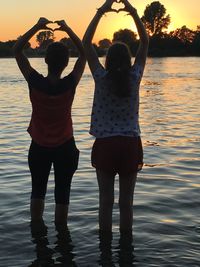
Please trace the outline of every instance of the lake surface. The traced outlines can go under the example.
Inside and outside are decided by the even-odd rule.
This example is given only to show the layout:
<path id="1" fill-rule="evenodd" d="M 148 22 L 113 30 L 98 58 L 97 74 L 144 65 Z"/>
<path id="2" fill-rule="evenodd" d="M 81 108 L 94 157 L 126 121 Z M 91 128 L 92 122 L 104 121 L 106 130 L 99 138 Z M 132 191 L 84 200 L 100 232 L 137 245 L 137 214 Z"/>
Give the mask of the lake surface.
<path id="1" fill-rule="evenodd" d="M 169 267 L 174 266 L 187 267 L 200 266 L 200 141 L 200 58 L 162 58 L 148 60 L 141 86 L 140 111 L 140 121 L 144 151 L 145 166 L 139 174 L 135 192 L 134 205 L 134 218 L 133 241 L 120 238 L 118 224 L 119 215 L 118 206 L 118 177 L 116 177 L 116 189 L 113 219 L 113 235 L 112 245 L 110 238 L 99 239 L 98 230 L 98 188 L 94 169 L 90 166 L 90 153 L 94 138 L 88 134 L 94 86 L 91 75 L 87 66 L 78 88 L 73 107 L 73 116 L 75 136 L 80 153 L 79 168 L 73 179 L 71 194 L 71 201 L 69 215 L 69 232 L 62 229 L 55 229 L 54 224 L 53 174 L 50 175 L 44 217 L 46 226 L 41 226 L 40 232 L 34 231 L 34 226 L 30 227 L 29 204 L 31 182 L 27 162 L 27 156 L 30 138 L 26 130 L 30 119 L 31 109 L 26 83 L 18 69 L 14 59 L 0 59 L 0 245 L 0 267 L 56 266 L 76 266 L 85 267 L 106 266 Z M 43 59 L 31 59 L 32 66 L 46 75 L 46 68 Z M 72 67 L 75 59 L 71 59 L 68 69 Z"/>

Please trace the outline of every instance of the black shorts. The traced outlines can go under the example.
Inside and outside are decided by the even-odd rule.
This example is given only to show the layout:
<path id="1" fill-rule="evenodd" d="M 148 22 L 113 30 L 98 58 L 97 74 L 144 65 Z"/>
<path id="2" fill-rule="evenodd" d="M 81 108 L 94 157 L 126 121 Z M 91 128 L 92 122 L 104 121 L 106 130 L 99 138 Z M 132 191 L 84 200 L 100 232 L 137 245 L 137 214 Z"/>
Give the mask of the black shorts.
<path id="1" fill-rule="evenodd" d="M 54 166 L 55 188 L 54 192 L 55 200 L 56 204 L 68 204 L 69 202 L 71 182 L 74 173 L 77 169 L 79 156 L 79 151 L 76 147 L 74 138 L 72 138 L 60 146 L 51 148 L 45 147 L 39 145 L 33 141 L 30 146 L 29 152 L 28 159 L 29 166 L 32 178 L 32 189 L 31 198 L 38 199 L 44 199 L 46 194 L 48 179 L 52 165 Z"/>

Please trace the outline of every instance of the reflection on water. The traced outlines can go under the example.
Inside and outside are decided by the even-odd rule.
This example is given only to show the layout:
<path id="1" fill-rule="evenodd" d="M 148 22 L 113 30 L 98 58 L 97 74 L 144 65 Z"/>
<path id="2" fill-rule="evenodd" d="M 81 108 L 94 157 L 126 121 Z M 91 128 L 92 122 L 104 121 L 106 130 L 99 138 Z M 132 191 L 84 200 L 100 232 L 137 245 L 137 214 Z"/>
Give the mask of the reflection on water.
<path id="1" fill-rule="evenodd" d="M 106 267 L 113 267 L 117 266 L 122 267 L 131 266 L 135 266 L 134 262 L 135 262 L 134 258 L 134 254 L 133 239 L 132 233 L 121 233 L 118 246 L 115 248 L 112 247 L 113 234 L 108 232 L 104 233 L 100 232 L 99 235 L 99 241 L 100 255 L 99 266 Z M 114 250 L 117 255 L 116 258 L 113 254 L 113 252 Z"/>
<path id="2" fill-rule="evenodd" d="M 97 234 L 98 224 L 98 189 L 95 172 L 90 163 L 90 152 L 94 138 L 88 135 L 94 82 L 87 66 L 77 90 L 72 112 L 73 116 L 75 136 L 80 153 L 79 167 L 72 181 L 72 185 L 69 215 L 69 228 L 55 228 L 53 221 L 54 217 L 54 201 L 53 197 L 54 179 L 51 173 L 49 180 L 44 219 L 49 228 L 43 224 L 29 227 L 29 204 L 31 181 L 27 161 L 27 156 L 30 139 L 26 131 L 30 119 L 31 109 L 27 86 L 13 59 L 0 59 L 0 209 L 0 267 L 55 266 L 73 266 L 84 267 L 109 266 L 124 267 L 128 266 L 145 267 L 200 267 L 200 223 L 199 219 L 200 209 L 200 148 L 199 144 L 200 138 L 200 82 L 199 78 L 200 68 L 199 58 L 149 58 L 146 67 L 140 93 L 140 121 L 144 151 L 144 169 L 139 173 L 135 191 L 134 206 L 134 220 L 133 241 L 131 236 L 120 236 L 118 227 L 119 217 L 118 200 L 119 196 L 119 182 L 116 176 L 114 212 L 113 210 L 113 233 L 105 235 Z M 45 75 L 46 67 L 43 59 L 31 59 L 32 65 Z M 70 62 L 69 70 L 73 66 L 74 58 Z M 30 230 L 33 236 L 30 239 Z"/>
<path id="3" fill-rule="evenodd" d="M 53 247 L 51 245 L 48 239 L 48 228 L 42 220 L 38 222 L 31 222 L 30 226 L 32 239 L 32 242 L 35 247 L 34 252 L 35 250 L 36 257 L 32 263 L 27 267 L 44 267 L 59 266 L 74 267 L 78 266 L 75 261 L 76 255 L 74 252 L 74 247 L 70 232 L 66 225 L 57 225 L 55 230 L 56 236 L 56 240 Z M 97 262 L 98 266 L 107 267 L 113 267 L 117 266 L 122 267 L 131 266 L 135 266 L 134 262 L 135 262 L 133 242 L 133 238 L 132 233 L 121 233 L 118 245 L 115 247 L 112 246 L 113 238 L 113 234 L 110 232 L 99 232 L 99 236 L 97 240 L 99 243 L 99 259 Z M 94 266 L 88 262 L 80 266 Z"/>
<path id="4" fill-rule="evenodd" d="M 53 249 L 48 247 L 49 243 L 48 238 L 48 229 L 44 222 L 40 221 L 41 222 L 31 222 L 31 229 L 32 241 L 35 246 L 36 258 L 29 267 L 43 267 L 50 266 L 48 267 L 55 266 L 72 266 L 76 267 L 77 266 L 74 260 L 73 246 L 71 237 L 67 226 L 63 225 L 57 225 L 56 228 L 57 235 L 56 236 L 57 239 L 54 244 L 55 245 Z"/>
<path id="5" fill-rule="evenodd" d="M 47 228 L 44 223 L 43 221 L 41 222 L 31 223 L 31 232 L 33 240 L 34 246 L 35 244 L 36 259 L 30 266 L 34 267 L 35 266 L 53 266 L 51 265 L 55 262 L 52 260 L 53 250 L 49 248 L 48 249 L 49 241 L 48 243 L 47 232 Z"/>

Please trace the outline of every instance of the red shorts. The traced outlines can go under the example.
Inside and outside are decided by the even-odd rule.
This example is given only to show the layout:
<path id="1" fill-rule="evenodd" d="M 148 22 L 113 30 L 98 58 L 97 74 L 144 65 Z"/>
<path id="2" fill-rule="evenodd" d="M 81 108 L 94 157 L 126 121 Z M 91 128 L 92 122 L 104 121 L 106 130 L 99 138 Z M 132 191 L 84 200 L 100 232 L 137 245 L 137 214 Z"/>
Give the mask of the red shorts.
<path id="1" fill-rule="evenodd" d="M 97 138 L 95 141 L 92 150 L 92 166 L 100 170 L 111 173 L 125 175 L 141 170 L 143 165 L 143 151 L 141 139 L 140 137 L 113 136 L 115 137 Z"/>

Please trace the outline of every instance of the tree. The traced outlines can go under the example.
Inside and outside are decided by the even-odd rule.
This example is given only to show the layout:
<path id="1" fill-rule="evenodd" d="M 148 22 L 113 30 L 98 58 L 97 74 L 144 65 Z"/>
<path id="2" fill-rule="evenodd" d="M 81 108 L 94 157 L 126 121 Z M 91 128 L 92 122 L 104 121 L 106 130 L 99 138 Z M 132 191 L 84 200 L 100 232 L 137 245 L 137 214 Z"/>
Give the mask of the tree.
<path id="1" fill-rule="evenodd" d="M 195 32 L 191 30 L 185 26 L 181 26 L 183 27 L 177 29 L 169 34 L 171 34 L 171 35 L 178 38 L 181 42 L 186 44 L 187 43 L 192 43 L 194 39 L 195 35 Z"/>
<path id="2" fill-rule="evenodd" d="M 135 54 L 137 43 L 138 43 L 137 38 L 137 34 L 134 32 L 128 29 L 120 29 L 120 30 L 114 33 L 112 42 L 114 43 L 115 42 L 122 42 L 126 44 L 129 48 L 132 54 Z"/>
<path id="3" fill-rule="evenodd" d="M 136 42 L 137 38 L 137 34 L 132 31 L 128 29 L 120 29 L 120 30 L 114 33 L 112 42 L 115 42 L 119 41 L 123 42 L 129 46 L 133 43 Z"/>
<path id="4" fill-rule="evenodd" d="M 76 47 L 71 38 L 67 38 L 65 37 L 61 39 L 60 42 L 64 43 L 67 47 L 71 56 L 78 56 L 78 51 Z"/>
<path id="5" fill-rule="evenodd" d="M 40 48 L 44 49 L 47 48 L 48 45 L 54 41 L 54 33 L 50 31 L 40 31 L 42 32 L 38 32 L 40 33 L 36 35 L 36 40 L 39 45 L 39 49 Z"/>
<path id="6" fill-rule="evenodd" d="M 192 46 L 192 50 L 194 51 L 195 55 L 196 55 L 200 56 L 200 25 L 198 25 L 197 28 L 198 29 L 194 32 L 195 34 Z"/>
<path id="7" fill-rule="evenodd" d="M 108 39 L 107 38 L 100 40 L 98 43 L 98 48 L 97 52 L 99 56 L 103 56 L 106 55 L 109 48 L 112 44 L 112 42 Z"/>
<path id="8" fill-rule="evenodd" d="M 148 5 L 147 5 L 143 15 L 142 20 L 149 34 L 150 35 L 154 36 L 155 35 L 162 35 L 162 33 L 163 29 L 167 29 L 170 23 L 170 16 L 168 15 L 166 15 L 166 9 L 159 1 L 155 1 Z"/>
<path id="9" fill-rule="evenodd" d="M 61 39 L 60 42 L 64 43 L 68 48 L 70 50 L 74 50 L 76 47 L 71 39 L 72 38 L 69 38 L 65 37 Z"/>
<path id="10" fill-rule="evenodd" d="M 16 42 L 16 40 L 9 40 L 5 42 L 5 45 L 10 48 L 12 48 Z"/>
<path id="11" fill-rule="evenodd" d="M 5 42 L 0 42 L 0 57 L 9 57 L 13 56 L 13 51 L 12 49 L 17 40 L 9 40 Z M 25 46 L 25 49 L 28 49 L 30 44 L 30 43 L 26 45 L 28 46 Z"/>
<path id="12" fill-rule="evenodd" d="M 100 49 L 107 50 L 112 44 L 112 43 L 109 39 L 105 38 L 105 39 L 100 40 L 98 44 Z"/>
<path id="13" fill-rule="evenodd" d="M 6 44 L 8 43 L 6 42 L 0 42 L 0 57 L 8 57 L 12 56 L 12 50 L 10 46 Z"/>

